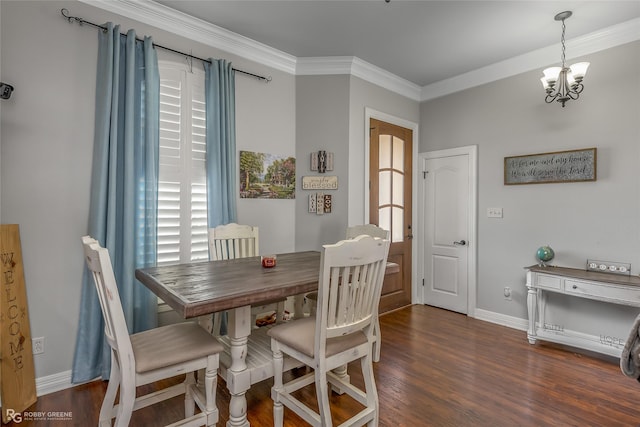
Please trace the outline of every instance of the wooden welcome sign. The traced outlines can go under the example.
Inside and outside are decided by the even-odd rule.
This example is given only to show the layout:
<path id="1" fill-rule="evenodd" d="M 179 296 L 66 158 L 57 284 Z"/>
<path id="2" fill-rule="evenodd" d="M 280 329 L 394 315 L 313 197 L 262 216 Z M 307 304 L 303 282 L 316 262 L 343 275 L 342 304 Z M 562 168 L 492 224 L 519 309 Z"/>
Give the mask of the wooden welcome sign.
<path id="1" fill-rule="evenodd" d="M 19 231 L 18 225 L 0 225 L 0 374 L 2 409 L 2 422 L 7 423 L 12 420 L 14 415 L 23 412 L 37 400 L 30 328 Z"/>

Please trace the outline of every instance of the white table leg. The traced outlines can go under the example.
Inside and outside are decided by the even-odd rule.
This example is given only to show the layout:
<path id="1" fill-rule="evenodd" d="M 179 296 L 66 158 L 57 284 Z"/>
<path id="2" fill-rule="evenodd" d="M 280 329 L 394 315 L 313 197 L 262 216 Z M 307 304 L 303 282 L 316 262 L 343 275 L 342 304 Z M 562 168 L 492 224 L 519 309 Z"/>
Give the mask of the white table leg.
<path id="1" fill-rule="evenodd" d="M 529 322 L 527 334 L 528 336 L 528 340 L 530 344 L 535 344 L 537 338 L 535 322 L 536 323 L 537 306 L 538 308 L 537 300 L 538 296 L 537 294 L 537 290 L 529 288 L 527 296 L 527 304 L 528 308 Z"/>
<path id="2" fill-rule="evenodd" d="M 528 340 L 530 344 L 535 344 L 536 340 L 536 321 L 538 306 L 538 290 L 532 287 L 532 281 L 531 272 L 527 272 L 526 281 L 526 285 L 528 290 L 527 294 L 528 322 L 528 329 L 527 334 Z"/>
<path id="3" fill-rule="evenodd" d="M 348 365 L 342 365 L 332 370 L 333 373 L 347 383 L 350 383 L 350 377 L 348 374 Z M 334 392 L 339 395 L 341 395 L 345 393 L 345 391 L 338 386 L 336 386 L 332 384 L 331 387 Z"/>
<path id="4" fill-rule="evenodd" d="M 231 365 L 227 372 L 227 386 L 230 393 L 229 419 L 227 423 L 227 427 L 249 427 L 250 424 L 247 419 L 247 412 L 246 391 L 251 387 L 250 377 L 250 373 L 247 369 L 246 361 L 248 337 L 251 331 L 251 310 L 250 306 L 243 306 L 229 311 L 228 326 L 228 334 L 231 345 Z"/>
<path id="5" fill-rule="evenodd" d="M 304 314 L 304 295 L 295 295 L 294 298 L 294 312 L 293 319 L 299 319 L 305 317 Z"/>

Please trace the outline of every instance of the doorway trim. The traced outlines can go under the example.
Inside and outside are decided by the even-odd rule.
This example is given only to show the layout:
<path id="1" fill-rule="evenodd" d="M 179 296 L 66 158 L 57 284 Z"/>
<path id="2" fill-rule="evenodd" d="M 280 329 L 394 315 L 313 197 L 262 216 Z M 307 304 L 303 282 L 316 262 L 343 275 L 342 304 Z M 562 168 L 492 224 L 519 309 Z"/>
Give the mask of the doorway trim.
<path id="1" fill-rule="evenodd" d="M 416 169 L 414 175 L 424 176 L 423 166 L 426 160 L 461 155 L 469 155 L 469 197 L 468 201 L 469 213 L 468 223 L 469 237 L 469 244 L 467 272 L 467 283 L 468 287 L 467 300 L 467 316 L 476 318 L 477 288 L 477 231 L 478 209 L 477 205 L 478 185 L 478 145 L 471 145 L 462 147 L 432 151 L 419 154 L 420 169 Z M 424 261 L 426 238 L 425 232 L 422 227 L 426 218 L 424 206 L 425 200 L 425 179 L 420 179 L 418 201 L 419 228 L 418 241 L 418 252 L 419 276 L 422 280 L 417 300 L 420 304 L 424 304 Z"/>
<path id="2" fill-rule="evenodd" d="M 418 286 L 418 239 L 416 237 L 420 231 L 418 224 L 418 212 L 416 200 L 418 200 L 418 175 L 416 172 L 418 169 L 418 123 L 413 122 L 373 109 L 369 107 L 365 107 L 364 136 L 365 134 L 364 174 L 364 209 L 363 224 L 368 223 L 369 215 L 369 205 L 370 193 L 369 182 L 370 178 L 369 174 L 370 138 L 370 120 L 375 119 L 412 130 L 412 168 L 413 172 L 412 181 L 412 211 L 411 215 L 413 236 L 412 243 L 412 269 L 411 273 L 412 305 L 421 301 L 421 291 Z"/>

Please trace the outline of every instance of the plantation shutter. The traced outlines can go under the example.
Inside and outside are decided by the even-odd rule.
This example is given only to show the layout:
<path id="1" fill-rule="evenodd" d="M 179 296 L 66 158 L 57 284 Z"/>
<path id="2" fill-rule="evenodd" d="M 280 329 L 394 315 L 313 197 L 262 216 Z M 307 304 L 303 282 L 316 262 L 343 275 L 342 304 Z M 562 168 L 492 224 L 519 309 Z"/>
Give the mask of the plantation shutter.
<path id="1" fill-rule="evenodd" d="M 160 64 L 160 154 L 158 208 L 158 265 L 162 265 L 208 259 L 206 195 L 205 160 L 204 73 L 190 73 L 176 65 Z"/>

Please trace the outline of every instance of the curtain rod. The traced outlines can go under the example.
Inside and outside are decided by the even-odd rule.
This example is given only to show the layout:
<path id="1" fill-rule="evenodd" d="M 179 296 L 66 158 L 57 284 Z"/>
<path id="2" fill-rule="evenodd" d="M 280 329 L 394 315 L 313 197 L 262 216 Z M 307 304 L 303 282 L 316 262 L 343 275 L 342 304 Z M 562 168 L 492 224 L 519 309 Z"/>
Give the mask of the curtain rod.
<path id="1" fill-rule="evenodd" d="M 90 22 L 78 17 L 70 16 L 67 8 L 62 8 L 60 12 L 67 21 L 71 23 L 76 22 L 80 25 L 86 24 L 104 31 L 108 29 L 101 25 Z M 154 42 L 155 47 L 181 55 L 191 59 L 196 59 L 205 62 L 211 63 L 210 60 L 198 57 L 188 53 L 157 44 Z M 263 80 L 267 83 L 272 80 L 272 76 L 267 77 L 239 69 L 233 68 L 234 71 L 253 77 L 259 80 Z M 144 40 L 136 38 L 139 42 Z M 121 35 L 127 35 L 122 33 L 121 33 Z"/>

